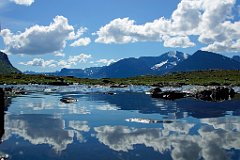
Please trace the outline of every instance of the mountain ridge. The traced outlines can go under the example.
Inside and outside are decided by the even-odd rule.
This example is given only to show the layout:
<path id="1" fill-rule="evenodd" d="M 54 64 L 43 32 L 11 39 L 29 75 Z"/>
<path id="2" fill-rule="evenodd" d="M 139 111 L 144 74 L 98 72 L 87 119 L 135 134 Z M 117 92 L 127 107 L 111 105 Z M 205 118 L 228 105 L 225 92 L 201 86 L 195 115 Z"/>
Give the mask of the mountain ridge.
<path id="1" fill-rule="evenodd" d="M 9 60 L 8 56 L 4 53 L 0 51 L 0 65 L 1 71 L 0 69 L 0 74 L 7 74 L 16 73 L 20 73 L 22 72 L 17 69 L 18 68 L 13 67 L 13 66 Z"/>
<path id="2" fill-rule="evenodd" d="M 176 65 L 184 60 L 188 58 L 189 55 L 186 54 L 181 52 L 175 51 L 170 51 L 158 56 L 147 56 L 136 58 L 133 57 L 122 59 L 116 62 L 109 65 L 110 66 L 98 67 L 93 67 L 85 69 L 62 69 L 58 75 L 65 76 L 75 76 L 81 78 L 118 78 L 131 77 L 143 75 L 148 75 L 150 74 L 155 75 L 159 75 L 167 72 Z"/>
<path id="3" fill-rule="evenodd" d="M 84 69 L 71 69 L 63 68 L 60 72 L 52 73 L 50 75 L 63 76 L 71 76 L 79 78 L 123 78 L 139 76 L 144 75 L 160 75 L 175 72 L 201 71 L 210 70 L 240 70 L 240 56 L 234 56 L 231 58 L 216 53 L 198 50 L 194 54 L 190 55 L 181 52 L 175 51 L 170 51 L 160 55 L 161 56 L 146 56 L 137 58 L 131 57 L 129 58 L 125 58 L 113 63 L 108 66 L 98 67 L 92 67 Z"/>
<path id="4" fill-rule="evenodd" d="M 181 63 L 180 63 L 175 67 L 170 71 L 172 72 L 186 72 L 190 71 L 207 70 L 240 70 L 240 63 L 231 58 L 215 53 L 211 52 L 198 50 L 197 52 L 196 52 L 191 56 L 187 59 Z"/>

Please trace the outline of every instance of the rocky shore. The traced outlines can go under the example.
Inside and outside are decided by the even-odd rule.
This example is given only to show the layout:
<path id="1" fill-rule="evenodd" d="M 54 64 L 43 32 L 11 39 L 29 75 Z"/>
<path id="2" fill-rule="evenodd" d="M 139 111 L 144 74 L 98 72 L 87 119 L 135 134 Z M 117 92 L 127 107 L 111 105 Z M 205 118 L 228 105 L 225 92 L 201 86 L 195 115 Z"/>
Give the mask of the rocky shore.
<path id="1" fill-rule="evenodd" d="M 191 97 L 202 100 L 207 101 L 220 102 L 218 101 L 230 100 L 235 97 L 236 92 L 230 87 L 221 86 L 216 87 L 204 87 L 206 88 L 202 90 L 198 90 L 194 92 L 173 91 L 162 91 L 159 87 L 151 89 L 148 93 L 149 94 L 154 98 L 159 98 L 163 99 L 172 100 L 183 98 Z"/>

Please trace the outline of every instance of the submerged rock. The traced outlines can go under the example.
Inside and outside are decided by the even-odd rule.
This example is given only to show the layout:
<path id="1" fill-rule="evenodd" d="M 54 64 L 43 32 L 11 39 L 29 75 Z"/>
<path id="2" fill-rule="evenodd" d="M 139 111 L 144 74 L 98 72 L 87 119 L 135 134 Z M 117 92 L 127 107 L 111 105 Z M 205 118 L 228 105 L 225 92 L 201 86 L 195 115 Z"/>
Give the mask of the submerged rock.
<path id="1" fill-rule="evenodd" d="M 73 103 L 78 101 L 78 100 L 72 97 L 65 97 L 59 100 L 62 102 L 65 103 Z"/>

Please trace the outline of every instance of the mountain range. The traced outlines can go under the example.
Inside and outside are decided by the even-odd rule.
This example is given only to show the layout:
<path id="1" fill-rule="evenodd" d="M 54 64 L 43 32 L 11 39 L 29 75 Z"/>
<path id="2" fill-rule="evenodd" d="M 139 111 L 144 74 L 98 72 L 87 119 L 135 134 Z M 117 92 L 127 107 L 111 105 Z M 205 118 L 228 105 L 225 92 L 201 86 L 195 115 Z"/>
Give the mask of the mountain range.
<path id="1" fill-rule="evenodd" d="M 21 73 L 19 70 L 12 66 L 12 65 L 9 60 L 7 55 L 4 53 L 0 51 L 0 74 L 6 74 L 17 73 Z"/>
<path id="2" fill-rule="evenodd" d="M 145 75 L 160 75 L 173 72 L 182 72 L 204 70 L 240 70 L 240 56 L 235 56 L 232 58 L 227 57 L 216 53 L 204 51 L 199 50 L 192 55 L 191 56 L 187 54 L 180 52 L 176 51 L 172 51 L 165 53 L 160 56 L 154 57 L 127 58 L 118 61 L 108 66 L 100 67 L 96 67 L 84 69 L 68 69 L 64 68 L 57 74 L 60 76 L 73 76 L 81 78 L 121 78 L 138 76 Z"/>
<path id="3" fill-rule="evenodd" d="M 107 66 L 99 67 L 94 67 L 83 69 L 70 69 L 64 68 L 59 72 L 43 73 L 39 73 L 28 71 L 24 74 L 46 74 L 60 76 L 72 76 L 80 78 L 122 78 L 138 76 L 145 75 L 160 75 L 173 72 L 183 72 L 203 70 L 240 70 L 240 56 L 234 56 L 231 58 L 218 54 L 211 52 L 203 51 L 199 50 L 192 55 L 176 51 L 170 51 L 159 56 L 153 57 L 128 58 L 122 59 L 118 61 Z M 0 51 L 0 74 L 21 73 L 19 70 L 12 66 L 6 54 Z"/>
<path id="4" fill-rule="evenodd" d="M 95 67 L 84 69 L 65 69 L 67 68 L 62 69 L 58 75 L 61 76 L 72 76 L 84 78 L 117 78 L 132 77 L 142 75 L 160 75 L 168 72 L 178 64 L 182 62 L 187 59 L 189 55 L 181 52 L 175 51 L 170 51 L 160 56 L 154 57 L 127 58 L 123 59 L 111 64 L 112 65 L 101 67 Z"/>

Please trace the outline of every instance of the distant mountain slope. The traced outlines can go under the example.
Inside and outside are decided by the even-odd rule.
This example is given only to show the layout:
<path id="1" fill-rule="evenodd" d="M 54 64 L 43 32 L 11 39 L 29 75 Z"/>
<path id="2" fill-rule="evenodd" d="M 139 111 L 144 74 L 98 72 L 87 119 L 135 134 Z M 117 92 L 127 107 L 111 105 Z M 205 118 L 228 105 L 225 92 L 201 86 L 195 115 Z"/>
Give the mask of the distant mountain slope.
<path id="1" fill-rule="evenodd" d="M 98 70 L 100 70 L 106 67 L 89 67 L 91 68 L 81 69 L 69 69 L 65 68 L 61 69 L 61 71 L 55 75 L 60 76 L 72 76 L 80 78 L 98 78 L 94 76 L 100 71 Z"/>
<path id="2" fill-rule="evenodd" d="M 101 69 L 96 75 L 95 73 L 95 77 L 101 77 L 116 78 L 131 77 L 150 74 L 162 74 L 167 72 L 180 62 L 188 58 L 188 55 L 181 52 L 175 52 L 171 51 L 156 57 L 147 57 L 133 58 L 129 58 L 123 59 L 110 65 L 106 67 Z"/>
<path id="3" fill-rule="evenodd" d="M 110 64 L 112 65 L 101 67 L 94 67 L 83 69 L 62 69 L 58 75 L 61 76 L 73 76 L 83 78 L 115 78 L 132 77 L 141 75 L 152 74 L 162 74 L 167 72 L 179 63 L 188 58 L 188 55 L 180 52 L 175 51 L 177 52 L 170 51 L 157 57 L 149 57 L 131 58 L 127 58 L 120 60 L 117 62 Z"/>
<path id="4" fill-rule="evenodd" d="M 232 59 L 234 59 L 236 61 L 240 62 L 240 56 L 235 55 L 235 56 L 232 57 Z"/>
<path id="5" fill-rule="evenodd" d="M 191 56 L 187 59 L 181 63 L 180 63 L 171 70 L 171 72 L 188 71 L 207 70 L 213 69 L 230 70 L 240 70 L 240 63 L 232 59 L 219 54 L 214 53 L 205 51 L 203 51 L 200 50 L 196 52 Z"/>
<path id="6" fill-rule="evenodd" d="M 21 73 L 19 70 L 12 66 L 12 65 L 9 60 L 7 55 L 4 53 L 0 51 L 0 74 L 4 74 L 17 73 Z"/>
<path id="7" fill-rule="evenodd" d="M 84 71 L 81 69 L 70 69 L 65 68 L 61 69 L 61 70 L 58 74 L 58 76 L 68 76 L 81 77 L 85 77 Z"/>

